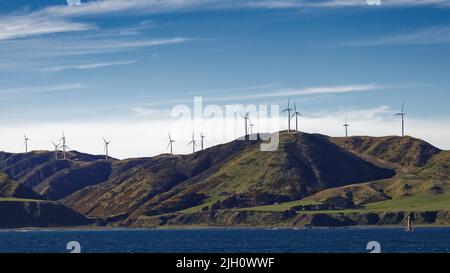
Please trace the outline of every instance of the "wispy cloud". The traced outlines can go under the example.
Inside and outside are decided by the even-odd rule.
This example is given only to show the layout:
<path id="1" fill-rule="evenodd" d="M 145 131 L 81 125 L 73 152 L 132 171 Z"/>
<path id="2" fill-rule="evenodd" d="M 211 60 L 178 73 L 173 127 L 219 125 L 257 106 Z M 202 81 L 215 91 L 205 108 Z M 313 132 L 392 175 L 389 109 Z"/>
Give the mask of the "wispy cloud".
<path id="1" fill-rule="evenodd" d="M 201 10 L 234 9 L 281 9 L 304 8 L 319 8 L 364 7 L 368 7 L 367 0 L 263 0 L 261 1 L 251 0 L 138 0 L 127 1 L 121 0 L 101 0 L 87 2 L 80 6 L 55 5 L 26 13 L 10 15 L 6 15 L 0 21 L 0 40 L 4 40 L 32 36 L 54 33 L 77 31 L 83 31 L 95 28 L 93 25 L 73 21 L 84 17 L 132 12 L 151 14 Z M 382 0 L 382 7 L 425 6 L 450 7 L 450 3 L 446 0 Z"/>
<path id="2" fill-rule="evenodd" d="M 45 34 L 68 32 L 83 31 L 95 29 L 97 27 L 84 23 L 72 22 L 64 19 L 54 18 L 49 18 L 29 16 L 13 16 L 0 19 L 0 41 L 31 36 L 37 36 Z"/>
<path id="3" fill-rule="evenodd" d="M 50 67 L 42 69 L 45 71 L 54 72 L 59 72 L 67 70 L 87 70 L 105 67 L 113 66 L 117 66 L 133 64 L 137 63 L 137 61 L 135 60 L 125 60 L 127 61 L 108 62 L 94 63 L 86 64 L 70 65 L 66 66 Z"/>
<path id="4" fill-rule="evenodd" d="M 131 39 L 128 37 L 97 37 L 93 39 L 88 35 L 79 35 L 75 37 L 30 38 L 25 40 L 21 39 L 17 40 L 3 41 L 0 47 L 0 69 L 7 70 L 41 70 L 49 67 L 50 59 L 55 58 L 86 55 L 97 54 L 106 54 L 131 50 L 139 48 L 144 48 L 168 45 L 173 45 L 185 43 L 193 40 L 193 39 L 181 37 L 145 39 Z M 121 65 L 117 64 L 102 63 L 98 64 L 75 66 L 70 65 L 59 67 L 53 70 L 78 69 L 86 69 L 111 65 Z"/>
<path id="5" fill-rule="evenodd" d="M 357 92 L 364 92 L 384 89 L 386 87 L 373 83 L 368 84 L 358 84 L 354 85 L 334 86 L 317 87 L 299 88 L 293 88 L 273 91 L 269 92 L 253 94 L 234 96 L 221 97 L 217 97 L 207 98 L 208 101 L 219 101 L 234 100 L 255 99 L 276 97 L 297 96 L 313 95 L 334 94 L 346 93 Z"/>
<path id="6" fill-rule="evenodd" d="M 344 43 L 335 46 L 339 47 L 358 47 L 373 46 L 396 45 L 418 45 L 441 44 L 450 44 L 450 26 L 436 26 L 430 28 L 418 30 L 413 32 L 381 37 L 373 39 L 363 41 L 359 41 Z"/>
<path id="7" fill-rule="evenodd" d="M 43 93 L 54 92 L 70 90 L 85 88 L 86 86 L 80 83 L 67 83 L 69 84 L 64 84 L 49 86 L 33 86 L 21 87 L 5 89 L 0 89 L 0 94 L 3 95 L 19 95 L 30 94 Z"/>
<path id="8" fill-rule="evenodd" d="M 259 0 L 261 1 L 253 0 L 166 0 L 162 1 L 158 0 L 135 0 L 131 1 L 115 0 L 108 0 L 104 1 L 93 1 L 86 3 L 81 7 L 73 8 L 62 6 L 54 6 L 40 11 L 44 14 L 75 17 L 76 16 L 84 16 L 104 14 L 128 11 L 136 11 L 148 13 L 158 13 L 180 11 L 189 11 L 203 9 L 227 9 L 250 8 L 281 9 L 279 8 L 327 8 L 368 6 L 367 0 Z M 445 7 L 449 6 L 448 0 L 382 0 L 382 6 L 390 7 L 395 6 L 419 6 L 428 5 Z"/>

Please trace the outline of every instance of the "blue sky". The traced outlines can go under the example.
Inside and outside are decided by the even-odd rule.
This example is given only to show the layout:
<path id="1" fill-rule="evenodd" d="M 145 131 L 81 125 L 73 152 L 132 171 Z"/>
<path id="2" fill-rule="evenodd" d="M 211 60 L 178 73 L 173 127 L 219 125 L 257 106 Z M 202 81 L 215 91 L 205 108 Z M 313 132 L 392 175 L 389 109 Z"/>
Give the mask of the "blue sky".
<path id="1" fill-rule="evenodd" d="M 305 117 L 303 130 L 333 135 L 342 134 L 341 121 L 347 115 L 353 120 L 353 133 L 374 135 L 399 134 L 398 121 L 393 115 L 405 100 L 409 122 L 407 133 L 423 138 L 442 148 L 450 148 L 449 108 L 450 36 L 450 7 L 446 1 L 386 0 L 379 6 L 368 6 L 365 0 L 325 1 L 257 1 L 203 0 L 177 1 L 133 0 L 84 1 L 82 6 L 68 6 L 64 0 L 42 1 L 21 0 L 2 3 L 0 9 L 0 132 L 0 150 L 21 151 L 23 131 L 31 135 L 35 149 L 47 149 L 49 141 L 40 128 L 49 128 L 49 138 L 55 139 L 62 130 L 71 132 L 77 149 L 93 153 L 101 152 L 101 144 L 91 144 L 88 138 L 101 138 L 105 133 L 115 141 L 117 157 L 153 155 L 164 152 L 169 120 L 168 111 L 179 102 L 190 105 L 194 96 L 202 96 L 206 103 L 224 104 L 279 104 L 283 108 L 289 95 L 294 98 Z M 132 149 L 127 146 L 128 137 L 123 131 L 142 136 L 136 142 L 151 138 L 158 144 Z M 189 138 L 191 133 L 181 132 L 177 138 Z M 189 148 L 182 142 L 179 152 L 188 152 Z M 211 145 L 225 141 L 216 135 Z M 141 132 L 142 123 L 151 128 Z"/>

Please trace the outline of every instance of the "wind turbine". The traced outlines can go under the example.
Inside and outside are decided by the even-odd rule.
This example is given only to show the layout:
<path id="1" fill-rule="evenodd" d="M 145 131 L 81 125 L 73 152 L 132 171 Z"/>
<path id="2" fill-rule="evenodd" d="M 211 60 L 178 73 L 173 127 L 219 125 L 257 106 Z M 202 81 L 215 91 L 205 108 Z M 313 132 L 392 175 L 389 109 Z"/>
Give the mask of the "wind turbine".
<path id="1" fill-rule="evenodd" d="M 290 107 L 290 96 L 288 100 L 288 105 L 286 109 L 283 110 L 283 112 L 288 112 L 288 132 L 290 132 L 290 121 L 292 117 L 291 118 L 291 113 L 292 109 Z"/>
<path id="2" fill-rule="evenodd" d="M 296 129 L 297 132 L 298 130 L 298 117 L 302 117 L 302 114 L 301 113 L 297 111 L 295 100 L 294 101 L 294 112 L 291 118 L 294 118 L 295 115 Z"/>
<path id="3" fill-rule="evenodd" d="M 395 114 L 395 116 L 401 116 L 402 124 L 402 137 L 406 136 L 405 135 L 405 123 L 404 118 L 406 114 L 404 111 L 405 103 L 402 104 L 402 109 L 400 113 Z"/>
<path id="4" fill-rule="evenodd" d="M 186 145 L 188 145 L 192 144 L 193 148 L 193 153 L 195 153 L 195 148 L 197 145 L 196 146 L 196 141 L 194 136 L 194 132 L 192 135 L 192 140 Z"/>
<path id="5" fill-rule="evenodd" d="M 66 159 L 66 151 L 67 149 L 71 150 L 70 149 L 66 144 L 66 138 L 64 133 L 64 131 L 61 139 L 60 139 L 62 142 L 62 146 L 61 146 L 63 150 L 63 159 Z"/>
<path id="6" fill-rule="evenodd" d="M 55 160 L 58 160 L 58 154 L 60 143 L 56 144 L 56 143 L 52 141 L 52 143 L 55 149 L 54 150 L 55 156 Z"/>
<path id="7" fill-rule="evenodd" d="M 245 120 L 245 136 L 249 135 L 248 134 L 248 127 L 247 123 L 249 119 L 249 114 L 251 113 L 247 112 L 246 111 L 245 115 L 241 114 L 241 115 Z"/>
<path id="8" fill-rule="evenodd" d="M 173 143 L 176 141 L 172 139 L 170 135 L 171 134 L 168 134 L 169 142 L 167 148 L 171 147 L 170 148 L 170 154 L 173 155 Z"/>
<path id="9" fill-rule="evenodd" d="M 200 134 L 201 140 L 201 149 L 203 152 L 204 148 L 204 140 L 205 136 L 204 133 L 202 133 Z"/>
<path id="10" fill-rule="evenodd" d="M 109 145 L 111 142 L 112 141 L 107 141 L 104 137 L 103 140 L 105 144 L 104 148 L 105 154 L 105 159 L 108 160 L 109 156 Z"/>
<path id="11" fill-rule="evenodd" d="M 29 152 L 28 151 L 28 141 L 31 139 L 27 137 L 25 133 L 24 135 L 24 141 L 25 153 Z"/>
<path id="12" fill-rule="evenodd" d="M 348 137 L 348 128 L 350 125 L 349 123 L 348 125 L 347 118 L 346 116 L 345 121 L 345 122 L 343 126 L 344 126 L 345 130 L 345 136 Z"/>
<path id="13" fill-rule="evenodd" d="M 250 120 L 250 132 L 251 136 L 253 133 L 253 129 L 251 129 L 255 126 L 254 125 Z"/>

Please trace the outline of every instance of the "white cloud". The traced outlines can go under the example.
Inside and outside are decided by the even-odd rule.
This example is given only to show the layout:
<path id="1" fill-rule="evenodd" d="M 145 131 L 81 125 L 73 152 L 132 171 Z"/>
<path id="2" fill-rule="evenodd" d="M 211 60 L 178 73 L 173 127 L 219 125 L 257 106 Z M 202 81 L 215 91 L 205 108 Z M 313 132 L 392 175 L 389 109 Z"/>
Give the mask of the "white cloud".
<path id="1" fill-rule="evenodd" d="M 191 127 L 193 123 L 175 119 L 165 118 L 154 118 L 144 121 L 138 119 L 99 121 L 55 122 L 20 124 L 0 124 L 0 130 L 2 134 L 0 138 L 0 149 L 12 152 L 23 152 L 23 146 L 22 136 L 25 132 L 31 139 L 29 144 L 31 149 L 35 150 L 52 148 L 50 141 L 59 138 L 63 130 L 68 138 L 68 144 L 72 149 L 95 154 L 101 154 L 103 150 L 103 137 L 111 139 L 112 143 L 110 147 L 112 156 L 120 158 L 152 156 L 167 152 L 167 133 L 169 132 L 176 141 L 174 148 L 176 153 L 190 153 L 192 148 L 187 145 L 194 131 L 197 139 L 200 132 L 204 132 L 206 136 L 205 142 L 207 147 L 231 141 L 243 135 L 242 118 L 233 119 L 225 118 L 221 124 L 217 125 L 218 119 L 205 119 L 200 127 Z M 392 110 L 385 106 L 381 106 L 371 109 L 354 109 L 342 110 L 335 112 L 307 114 L 299 120 L 300 130 L 309 133 L 319 133 L 334 136 L 344 136 L 343 125 L 346 115 L 350 124 L 349 133 L 353 135 L 365 135 L 376 136 L 399 135 L 401 131 L 401 124 L 399 119 L 394 116 Z M 406 117 L 406 131 L 408 135 L 423 139 L 442 149 L 450 149 L 450 128 L 441 125 L 450 123 L 449 119 L 422 119 Z M 278 117 L 257 119 L 253 117 L 252 121 L 255 125 L 254 132 L 262 132 L 273 131 L 266 128 L 275 128 L 286 129 L 286 115 Z"/>
<path id="2" fill-rule="evenodd" d="M 356 47 L 373 46 L 396 45 L 418 45 L 441 44 L 450 44 L 450 26 L 436 26 L 429 28 L 402 34 L 387 36 L 380 37 L 370 40 L 350 42 L 337 45 L 339 47 Z"/>
<path id="3" fill-rule="evenodd" d="M 73 22 L 72 20 L 82 17 L 112 14 L 122 14 L 127 12 L 148 13 L 165 13 L 185 11 L 227 9 L 281 9 L 304 8 L 322 8 L 361 7 L 368 6 L 367 0 L 324 0 L 320 1 L 290 0 L 265 0 L 261 1 L 249 0 L 132 0 L 99 0 L 85 3 L 80 6 L 56 5 L 27 13 L 10 15 L 6 15 L 0 21 L 0 40 L 10 39 L 54 33 L 74 31 L 83 31 L 95 28 L 95 26 L 89 24 Z M 426 5 L 442 7 L 449 7 L 450 5 L 447 0 L 382 0 L 382 6 L 389 7 L 420 6 Z"/>
<path id="4" fill-rule="evenodd" d="M 380 90 L 386 87 L 373 83 L 368 84 L 358 84 L 354 85 L 334 86 L 314 87 L 293 89 L 289 89 L 277 90 L 263 93 L 259 92 L 256 94 L 243 95 L 222 97 L 215 97 L 207 98 L 208 101 L 215 101 L 238 100 L 249 99 L 268 98 L 272 97 L 295 96 L 315 95 L 332 94 L 346 93 L 357 92 L 363 92 Z"/>
<path id="5" fill-rule="evenodd" d="M 25 16 L 13 16 L 0 19 L 0 41 L 31 36 L 37 36 L 45 34 L 68 32 L 83 31 L 95 29 L 95 27 L 89 24 L 73 22 L 63 19 L 47 18 L 43 17 Z"/>
<path id="6" fill-rule="evenodd" d="M 68 84 L 64 84 L 49 86 L 33 86 L 21 87 L 5 89 L 0 89 L 0 95 L 4 96 L 5 95 L 19 95 L 28 94 L 43 93 L 54 92 L 71 90 L 83 88 L 85 87 L 83 84 L 79 83 L 70 83 Z"/>
<path id="7" fill-rule="evenodd" d="M 42 70 L 47 71 L 54 72 L 58 72 L 66 70 L 86 70 L 99 68 L 112 66 L 116 66 L 134 64 L 138 62 L 134 60 L 127 60 L 125 61 L 107 62 L 95 63 L 85 64 L 71 65 L 65 66 L 51 67 L 45 68 Z"/>
<path id="8" fill-rule="evenodd" d="M 94 39 L 88 35 L 84 35 L 72 37 L 45 38 L 32 38 L 25 40 L 17 40 L 3 41 L 0 47 L 0 69 L 7 70 L 40 70 L 48 68 L 50 59 L 63 57 L 96 54 L 106 54 L 116 52 L 121 52 L 138 48 L 144 48 L 168 45 L 173 45 L 182 44 L 193 40 L 188 38 L 180 37 L 145 39 L 133 39 L 121 37 L 97 37 Z"/>
<path id="9" fill-rule="evenodd" d="M 169 116 L 170 112 L 169 110 L 165 110 L 152 108 L 146 107 L 135 107 L 131 109 L 136 115 L 143 117 L 153 117 L 151 118 L 160 117 L 165 117 Z"/>

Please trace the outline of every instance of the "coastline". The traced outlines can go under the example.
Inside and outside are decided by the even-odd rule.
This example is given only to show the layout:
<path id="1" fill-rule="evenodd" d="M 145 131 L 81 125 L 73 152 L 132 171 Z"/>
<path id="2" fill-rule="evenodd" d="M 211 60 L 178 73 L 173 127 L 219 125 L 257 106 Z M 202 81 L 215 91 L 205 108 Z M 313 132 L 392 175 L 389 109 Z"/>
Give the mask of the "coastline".
<path id="1" fill-rule="evenodd" d="M 190 230 L 274 230 L 272 231 L 281 230 L 332 230 L 353 229 L 357 230 L 372 229 L 405 229 L 405 227 L 401 225 L 357 225 L 353 226 L 331 227 L 297 227 L 275 226 L 237 226 L 233 227 L 225 226 L 172 226 L 131 228 L 127 227 L 88 227 L 84 226 L 80 227 L 65 227 L 49 228 L 31 227 L 8 229 L 0 229 L 0 233 L 5 232 L 73 232 L 92 231 L 96 232 L 113 231 L 145 231 Z M 433 229 L 437 228 L 450 229 L 450 225 L 415 225 L 413 229 Z"/>

